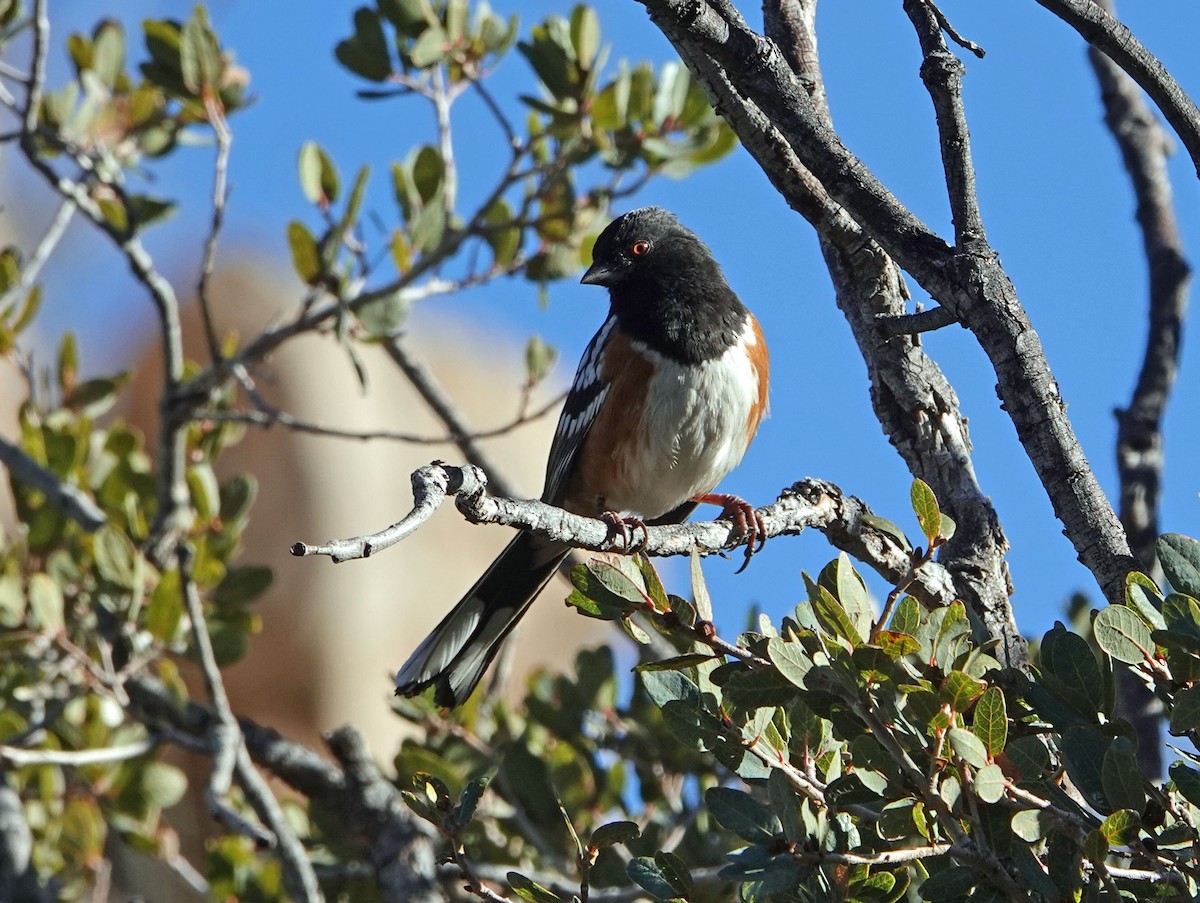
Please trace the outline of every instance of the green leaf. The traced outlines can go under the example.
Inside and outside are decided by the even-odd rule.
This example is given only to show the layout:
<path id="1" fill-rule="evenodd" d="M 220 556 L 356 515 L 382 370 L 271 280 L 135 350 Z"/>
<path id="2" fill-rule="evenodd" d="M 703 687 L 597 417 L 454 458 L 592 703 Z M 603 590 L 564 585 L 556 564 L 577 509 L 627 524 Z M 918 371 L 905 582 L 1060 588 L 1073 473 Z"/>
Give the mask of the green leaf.
<path id="1" fill-rule="evenodd" d="M 97 570 L 103 579 L 124 588 L 128 589 L 134 586 L 136 571 L 135 561 L 138 557 L 137 550 L 127 535 L 117 528 L 106 524 L 94 533 L 93 553 L 95 557 Z"/>
<path id="2" fill-rule="evenodd" d="M 769 843 L 782 832 L 782 826 L 776 815 L 765 805 L 742 791 L 725 787 L 711 787 L 704 794 L 706 805 L 714 818 L 724 827 L 750 843 Z"/>
<path id="3" fill-rule="evenodd" d="M 356 317 L 370 336 L 376 338 L 387 338 L 397 334 L 407 320 L 412 305 L 409 297 L 404 291 L 393 291 L 359 306 L 356 311 Z"/>
<path id="4" fill-rule="evenodd" d="M 640 672 L 641 681 L 647 693 L 658 707 L 663 708 L 669 701 L 683 701 L 696 707 L 700 707 L 700 692 L 697 684 L 688 677 L 677 671 Z"/>
<path id="5" fill-rule="evenodd" d="M 141 787 L 147 801 L 160 809 L 166 809 L 179 802 L 186 791 L 188 783 L 187 778 L 183 771 L 176 766 L 160 762 L 151 762 L 146 764 L 141 776 Z"/>
<path id="6" fill-rule="evenodd" d="M 1176 788 L 1185 799 L 1194 806 L 1200 807 L 1200 772 L 1188 766 L 1183 761 L 1175 761 L 1169 768 L 1169 775 Z"/>
<path id="7" fill-rule="evenodd" d="M 919 602 L 911 596 L 904 596 L 898 605 L 892 617 L 889 629 L 895 633 L 911 635 L 915 636 L 920 626 L 921 620 L 921 608 Z"/>
<path id="8" fill-rule="evenodd" d="M 317 243 L 312 234 L 303 223 L 293 219 L 287 226 L 287 239 L 294 267 L 301 280 L 308 285 L 316 285 L 322 280 L 323 268 Z"/>
<path id="9" fill-rule="evenodd" d="M 527 341 L 524 354 L 527 385 L 534 386 L 543 381 L 553 368 L 558 356 L 558 352 L 554 347 L 547 344 L 539 335 L 535 334 Z"/>
<path id="10" fill-rule="evenodd" d="M 1011 826 L 1014 834 L 1029 843 L 1033 843 L 1045 837 L 1055 829 L 1057 823 L 1053 816 L 1040 809 L 1021 810 L 1014 815 L 1011 821 Z"/>
<path id="11" fill-rule="evenodd" d="M 710 653 L 688 653 L 661 660 L 641 663 L 632 668 L 636 672 L 659 671 L 676 671 L 689 669 L 703 663 L 715 660 L 718 657 Z"/>
<path id="12" fill-rule="evenodd" d="M 309 202 L 324 208 L 336 201 L 340 191 L 340 178 L 335 164 L 326 151 L 314 141 L 309 140 L 302 145 L 298 158 L 298 165 L 300 184 L 305 197 Z"/>
<path id="13" fill-rule="evenodd" d="M 439 150 L 428 144 L 417 149 L 411 159 L 411 170 L 413 183 L 423 203 L 428 204 L 440 194 L 445 174 L 445 164 Z"/>
<path id="14" fill-rule="evenodd" d="M 605 824 L 598 827 L 591 834 L 588 845 L 590 849 L 597 850 L 620 844 L 625 844 L 640 837 L 640 830 L 636 823 L 623 820 Z"/>
<path id="15" fill-rule="evenodd" d="M 982 743 L 991 757 L 999 755 L 1003 751 L 1007 741 L 1008 721 L 1004 693 L 997 687 L 989 687 L 975 705 L 972 730 Z"/>
<path id="16" fill-rule="evenodd" d="M 244 606 L 256 600 L 269 588 L 273 581 L 273 572 L 271 568 L 260 565 L 239 565 L 230 567 L 213 593 L 213 602 L 218 608 L 239 607 Z"/>
<path id="17" fill-rule="evenodd" d="M 693 893 L 694 882 L 689 870 L 681 858 L 670 852 L 662 851 L 654 853 L 654 861 L 658 868 L 660 874 L 675 892 L 675 896 L 683 898 L 689 897 Z"/>
<path id="18" fill-rule="evenodd" d="M 1167 533 L 1159 537 L 1156 544 L 1156 551 L 1164 572 L 1175 591 L 1200 599 L 1200 543 L 1196 540 L 1178 533 Z"/>
<path id="19" fill-rule="evenodd" d="M 932 489 L 923 480 L 915 479 L 912 485 L 910 494 L 912 506 L 920 528 L 930 546 L 934 544 L 941 531 L 941 514 L 937 499 Z"/>
<path id="20" fill-rule="evenodd" d="M 571 39 L 577 61 L 582 69 L 587 70 L 591 68 L 599 50 L 600 42 L 599 19 L 593 7 L 583 4 L 578 4 L 573 8 L 570 20 Z"/>
<path id="21" fill-rule="evenodd" d="M 195 7 L 193 14 L 184 25 L 180 34 L 180 71 L 184 85 L 192 95 L 199 97 L 211 92 L 218 86 L 222 65 L 220 52 L 203 5 L 198 3 Z"/>
<path id="22" fill-rule="evenodd" d="M 1146 798 L 1143 780 L 1134 745 L 1131 741 L 1123 737 L 1116 737 L 1109 746 L 1104 755 L 1101 771 L 1102 784 L 1107 801 L 1113 810 L 1129 809 L 1141 812 L 1145 805 Z"/>
<path id="23" fill-rule="evenodd" d="M 513 892 L 529 903 L 565 903 L 564 899 L 538 884 L 531 879 L 515 871 L 509 871 L 506 876 L 509 885 Z"/>
<path id="24" fill-rule="evenodd" d="M 626 867 L 627 875 L 641 887 L 656 898 L 665 900 L 674 899 L 677 895 L 674 888 L 654 858 L 648 857 L 638 857 L 629 861 Z"/>
<path id="25" fill-rule="evenodd" d="M 807 654 L 799 643 L 785 641 L 777 637 L 773 637 L 768 640 L 767 647 L 768 656 L 781 675 L 797 687 L 805 689 L 805 676 L 813 666 L 812 660 Z"/>
<path id="26" fill-rule="evenodd" d="M 986 686 L 980 681 L 961 671 L 952 671 L 946 677 L 942 684 L 940 692 L 942 700 L 951 706 L 955 711 L 960 713 L 966 711 L 974 701 L 982 695 Z"/>
<path id="27" fill-rule="evenodd" d="M 28 607 L 34 626 L 44 633 L 57 634 L 65 628 L 64 598 L 61 588 L 50 576 L 44 573 L 34 573 L 28 580 Z"/>
<path id="28" fill-rule="evenodd" d="M 1112 846 L 1122 846 L 1136 839 L 1141 826 L 1141 820 L 1138 812 L 1128 809 L 1121 809 L 1108 816 L 1100 826 L 1099 830 Z"/>
<path id="29" fill-rule="evenodd" d="M 976 768 L 982 768 L 988 764 L 988 752 L 986 747 L 973 733 L 961 728 L 950 728 L 947 734 L 947 738 L 955 753 L 970 765 Z"/>
<path id="30" fill-rule="evenodd" d="M 521 230 L 513 224 L 515 215 L 509 203 L 504 198 L 497 198 L 486 210 L 481 219 L 485 228 L 484 237 L 492 251 L 496 267 L 506 267 L 512 263 L 520 249 L 521 237 Z"/>
<path id="31" fill-rule="evenodd" d="M 371 81 L 383 82 L 393 73 L 387 44 L 378 13 L 366 7 L 361 7 L 354 12 L 354 36 L 336 44 L 335 55 L 340 63 L 353 73 Z"/>
<path id="32" fill-rule="evenodd" d="M 408 63 L 418 69 L 427 68 L 441 61 L 446 56 L 450 43 L 448 36 L 444 29 L 435 26 L 427 29 L 420 35 L 409 50 L 407 56 Z"/>
<path id="33" fill-rule="evenodd" d="M 1174 698 L 1170 714 L 1170 733 L 1178 736 L 1200 728 L 1200 687 L 1192 686 L 1179 691 Z"/>
<path id="34" fill-rule="evenodd" d="M 974 868 L 967 866 L 952 866 L 930 876 L 918 889 L 920 899 L 934 903 L 945 901 L 956 903 L 966 898 L 971 890 L 982 880 L 983 876 Z"/>
<path id="35" fill-rule="evenodd" d="M 1137 572 L 1131 572 L 1126 575 L 1126 590 L 1125 597 L 1126 605 L 1134 610 L 1154 629 L 1163 629 L 1167 626 L 1161 613 L 1163 600 L 1158 588 L 1147 575 Z"/>
<path id="36" fill-rule="evenodd" d="M 711 621 L 713 617 L 712 603 L 703 574 L 698 551 L 693 549 L 690 560 L 690 579 L 693 601 L 699 618 L 704 621 Z"/>
<path id="37" fill-rule="evenodd" d="M 1120 605 L 1109 605 L 1098 613 L 1093 623 L 1093 631 L 1097 644 L 1114 659 L 1129 664 L 1140 664 L 1153 654 L 1154 643 L 1149 630 L 1145 623 L 1127 607 Z"/>
<path id="38" fill-rule="evenodd" d="M 814 613 L 823 628 L 831 634 L 846 640 L 852 646 L 862 645 L 863 640 L 854 623 L 846 611 L 834 596 L 823 586 L 817 585 L 812 601 Z"/>
<path id="39" fill-rule="evenodd" d="M 984 803 L 995 803 L 1003 797 L 1005 788 L 1005 777 L 1001 768 L 993 763 L 981 768 L 974 777 L 973 787 L 976 794 Z"/>

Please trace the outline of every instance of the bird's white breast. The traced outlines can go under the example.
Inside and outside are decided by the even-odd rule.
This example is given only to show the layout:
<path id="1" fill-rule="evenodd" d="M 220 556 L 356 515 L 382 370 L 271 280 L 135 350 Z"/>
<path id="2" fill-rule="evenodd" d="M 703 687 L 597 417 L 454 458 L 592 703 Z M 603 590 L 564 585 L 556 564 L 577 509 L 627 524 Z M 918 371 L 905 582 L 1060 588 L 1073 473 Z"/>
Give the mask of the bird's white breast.
<path id="1" fill-rule="evenodd" d="M 752 408 L 759 396 L 758 377 L 746 349 L 758 341 L 749 319 L 740 340 L 721 357 L 695 365 L 682 365 L 634 341 L 634 348 L 652 362 L 654 374 L 647 389 L 644 415 L 623 478 L 605 500 L 612 510 L 637 514 L 651 520 L 668 512 L 694 497 L 710 492 L 741 460 L 749 444 Z"/>

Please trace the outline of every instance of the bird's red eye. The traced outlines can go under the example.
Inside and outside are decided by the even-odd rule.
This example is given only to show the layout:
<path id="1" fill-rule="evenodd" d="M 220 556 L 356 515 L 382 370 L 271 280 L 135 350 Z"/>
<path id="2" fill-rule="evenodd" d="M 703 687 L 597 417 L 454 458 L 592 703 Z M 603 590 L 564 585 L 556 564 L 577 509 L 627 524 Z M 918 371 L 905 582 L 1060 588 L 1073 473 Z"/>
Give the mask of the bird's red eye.
<path id="1" fill-rule="evenodd" d="M 631 244 L 630 251 L 634 257 L 642 257 L 649 253 L 650 249 L 650 243 L 645 240 L 639 240 Z"/>

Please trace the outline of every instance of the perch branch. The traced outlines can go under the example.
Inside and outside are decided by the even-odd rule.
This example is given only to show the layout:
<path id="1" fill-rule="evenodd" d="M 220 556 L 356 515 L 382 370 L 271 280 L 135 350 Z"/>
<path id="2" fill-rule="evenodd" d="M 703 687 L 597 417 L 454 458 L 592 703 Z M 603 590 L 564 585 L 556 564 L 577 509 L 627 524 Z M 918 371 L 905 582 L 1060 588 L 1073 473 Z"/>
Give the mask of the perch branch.
<path id="1" fill-rule="evenodd" d="M 580 516 L 537 500 L 523 500 L 489 495 L 487 475 L 475 465 L 454 466 L 436 462 L 413 471 L 414 507 L 402 520 L 377 533 L 343 539 L 333 539 L 316 546 L 297 541 L 291 548 L 293 556 L 329 556 L 335 563 L 364 558 L 388 548 L 415 532 L 451 495 L 464 518 L 474 524 L 494 524 L 520 528 L 590 551 L 628 553 L 625 537 L 603 520 Z M 844 495 L 838 487 L 824 481 L 805 479 L 786 489 L 775 503 L 761 508 L 766 537 L 797 535 L 810 527 L 822 531 L 833 545 L 864 562 L 893 583 L 905 578 L 911 567 L 910 553 L 896 537 L 870 523 L 871 510 L 857 498 Z M 647 527 L 645 546 L 641 550 L 652 556 L 689 555 L 694 549 L 703 555 L 717 554 L 744 545 L 745 539 L 730 520 Z M 947 604 L 955 598 L 953 585 L 945 569 L 933 561 L 919 569 L 910 593 L 930 606 Z"/>

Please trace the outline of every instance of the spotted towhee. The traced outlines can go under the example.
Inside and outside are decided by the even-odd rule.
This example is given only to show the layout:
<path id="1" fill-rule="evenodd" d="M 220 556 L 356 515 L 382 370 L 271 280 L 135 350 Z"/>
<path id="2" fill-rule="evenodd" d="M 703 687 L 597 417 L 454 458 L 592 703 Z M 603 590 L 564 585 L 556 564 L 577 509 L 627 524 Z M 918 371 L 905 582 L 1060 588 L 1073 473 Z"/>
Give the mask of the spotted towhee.
<path id="1" fill-rule="evenodd" d="M 610 292 L 610 313 L 584 352 L 558 423 L 548 462 L 543 501 L 582 515 L 603 517 L 620 527 L 681 523 L 700 502 L 720 504 L 749 535 L 749 550 L 762 526 L 748 502 L 711 491 L 740 462 L 767 409 L 769 356 L 759 324 L 731 289 L 707 246 L 665 209 L 650 207 L 629 212 L 610 223 L 599 237 L 582 283 L 606 286 Z M 433 685 L 435 702 L 451 708 L 469 697 L 504 641 L 570 550 L 565 544 L 524 532 L 517 535 L 475 585 L 414 652 L 397 674 L 397 694 L 411 696 Z"/>

